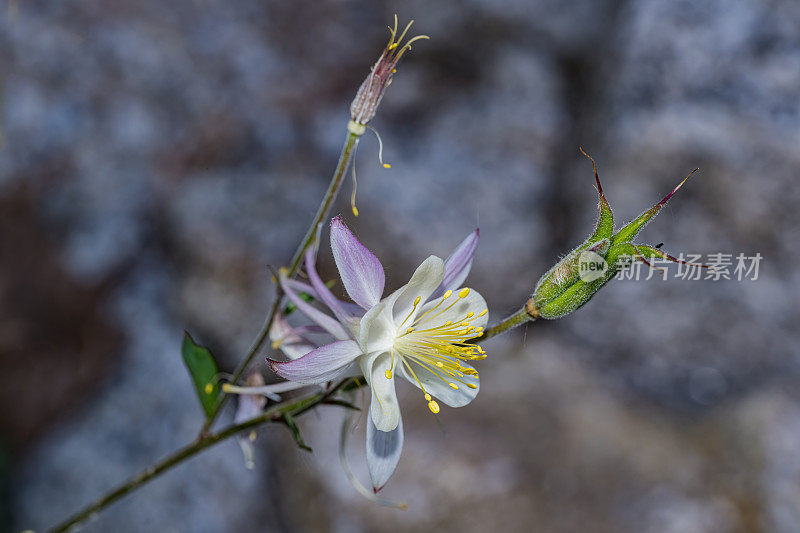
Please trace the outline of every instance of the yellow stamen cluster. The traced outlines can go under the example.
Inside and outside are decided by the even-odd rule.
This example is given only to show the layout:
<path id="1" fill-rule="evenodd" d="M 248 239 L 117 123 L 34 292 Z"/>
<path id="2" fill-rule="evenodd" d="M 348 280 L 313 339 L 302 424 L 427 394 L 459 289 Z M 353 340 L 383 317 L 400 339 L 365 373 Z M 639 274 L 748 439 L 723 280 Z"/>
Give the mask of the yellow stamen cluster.
<path id="1" fill-rule="evenodd" d="M 477 316 L 472 310 L 457 320 L 448 320 L 441 324 L 433 326 L 432 321 L 451 309 L 460 301 L 466 298 L 471 291 L 468 287 L 459 291 L 455 299 L 451 299 L 454 291 L 448 290 L 433 307 L 416 317 L 409 328 L 403 327 L 415 313 L 421 301 L 421 297 L 416 298 L 408 315 L 398 328 L 401 332 L 395 341 L 391 356 L 393 369 L 395 353 L 423 392 L 429 408 L 434 413 L 438 413 L 440 408 L 437 402 L 433 400 L 414 371 L 410 363 L 415 363 L 446 383 L 454 390 L 458 390 L 461 385 L 475 390 L 478 386 L 470 381 L 478 378 L 478 372 L 462 363 L 463 361 L 480 360 L 486 357 L 485 351 L 480 347 L 467 341 L 482 335 L 483 327 L 470 326 L 470 320 L 486 315 L 489 310 L 483 310 Z M 387 379 L 391 379 L 391 370 L 386 370 Z"/>

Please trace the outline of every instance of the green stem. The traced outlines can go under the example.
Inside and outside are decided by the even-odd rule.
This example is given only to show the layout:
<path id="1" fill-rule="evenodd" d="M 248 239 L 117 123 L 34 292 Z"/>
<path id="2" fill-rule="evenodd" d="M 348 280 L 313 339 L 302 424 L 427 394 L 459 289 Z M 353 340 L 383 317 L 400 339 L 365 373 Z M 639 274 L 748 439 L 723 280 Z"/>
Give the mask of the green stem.
<path id="1" fill-rule="evenodd" d="M 303 239 L 296 250 L 288 268 L 288 277 L 295 276 L 305 253 L 315 240 L 318 226 L 327 216 L 340 188 L 354 150 L 359 138 L 363 133 L 363 127 L 354 127 L 351 122 L 348 126 L 348 133 L 337 166 L 325 195 L 322 200 L 317 212 Z M 230 382 L 236 384 L 249 366 L 255 356 L 264 344 L 279 307 L 281 299 L 281 292 L 278 286 L 274 301 L 258 334 L 244 358 L 236 368 Z M 214 410 L 204 423 L 200 433 L 201 437 L 208 434 L 222 407 L 226 403 L 228 395 L 223 395 Z"/>
<path id="2" fill-rule="evenodd" d="M 317 213 L 304 238 L 301 244 L 297 249 L 293 257 L 289 267 L 289 276 L 294 275 L 298 268 L 308 247 L 315 241 L 317 232 L 317 227 L 326 217 L 342 183 L 344 175 L 347 169 L 355 147 L 364 130 L 357 130 L 348 126 L 348 135 L 343 148 L 335 171 L 327 191 L 318 209 Z"/>
<path id="3" fill-rule="evenodd" d="M 353 380 L 347 378 L 326 391 L 274 406 L 255 418 L 231 426 L 216 433 L 201 434 L 195 442 L 179 450 L 143 471 L 52 529 L 53 533 L 64 532 L 87 519 L 101 510 L 160 475 L 202 451 L 243 431 L 271 422 L 286 423 L 287 415 L 295 418 L 321 404 L 341 405 L 348 408 L 353 407 L 345 402 L 329 401 L 338 391 Z M 538 319 L 538 312 L 530 299 L 524 307 L 494 326 L 486 330 L 482 336 L 474 339 L 470 342 L 477 343 L 510 330 L 520 325 Z"/>
<path id="4" fill-rule="evenodd" d="M 275 406 L 258 416 L 215 433 L 204 436 L 149 467 L 63 522 L 53 527 L 50 531 L 54 533 L 64 532 L 86 520 L 96 513 L 170 469 L 202 451 L 243 431 L 257 427 L 265 423 L 272 422 L 282 423 L 286 414 L 296 418 L 320 404 L 324 403 L 340 389 L 349 380 L 344 380 L 337 385 L 325 391 L 311 395 Z"/>
<path id="5" fill-rule="evenodd" d="M 490 338 L 529 322 L 535 321 L 539 316 L 538 312 L 532 300 L 528 300 L 523 308 L 508 317 L 497 324 L 489 328 L 480 336 L 470 340 L 469 342 L 477 344 Z"/>

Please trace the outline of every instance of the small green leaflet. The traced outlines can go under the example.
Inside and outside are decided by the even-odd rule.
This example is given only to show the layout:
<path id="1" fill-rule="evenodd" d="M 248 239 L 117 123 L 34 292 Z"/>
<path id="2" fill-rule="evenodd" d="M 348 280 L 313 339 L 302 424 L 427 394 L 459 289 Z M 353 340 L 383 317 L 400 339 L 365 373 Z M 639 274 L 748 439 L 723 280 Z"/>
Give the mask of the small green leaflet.
<path id="1" fill-rule="evenodd" d="M 284 422 L 289 429 L 297 445 L 302 449 L 309 452 L 313 452 L 312 448 L 307 445 L 304 441 L 301 435 L 298 427 L 294 419 L 291 414 L 287 413 L 283 413 L 282 417 Z"/>
<path id="2" fill-rule="evenodd" d="M 189 334 L 185 332 L 182 347 L 182 354 L 184 362 L 193 380 L 197 395 L 207 417 L 210 417 L 214 413 L 220 392 L 220 386 L 216 377 L 218 373 L 217 365 L 211 353 L 207 348 L 197 345 Z"/>

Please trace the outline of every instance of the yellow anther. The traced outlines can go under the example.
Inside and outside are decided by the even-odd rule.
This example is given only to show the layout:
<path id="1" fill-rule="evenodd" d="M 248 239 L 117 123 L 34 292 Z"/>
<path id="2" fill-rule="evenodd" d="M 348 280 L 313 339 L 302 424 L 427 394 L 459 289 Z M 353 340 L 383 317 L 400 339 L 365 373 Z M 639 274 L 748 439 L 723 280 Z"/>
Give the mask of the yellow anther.
<path id="1" fill-rule="evenodd" d="M 212 393 L 214 388 L 212 384 L 211 383 L 207 383 L 205 386 L 204 390 L 205 394 L 210 394 Z"/>
<path id="2" fill-rule="evenodd" d="M 444 367 L 444 365 L 441 361 L 437 361 L 436 364 L 437 367 L 442 368 Z"/>
<path id="3" fill-rule="evenodd" d="M 387 380 L 391 380 L 392 378 L 392 372 L 390 369 L 386 369 L 384 374 Z"/>
<path id="4" fill-rule="evenodd" d="M 437 402 L 435 401 L 428 401 L 428 406 L 431 412 L 435 414 L 439 414 L 440 408 Z"/>
<path id="5" fill-rule="evenodd" d="M 468 318 L 472 318 L 474 316 L 474 312 L 471 311 L 467 313 L 466 317 Z"/>
<path id="6" fill-rule="evenodd" d="M 479 312 L 478 317 L 481 317 L 487 314 L 488 310 L 489 309 L 487 309 L 483 310 L 480 314 Z"/>
<path id="7" fill-rule="evenodd" d="M 448 290 L 444 293 L 443 298 L 443 299 L 447 299 L 448 298 L 452 295 L 453 291 L 452 290 Z"/>
<path id="8" fill-rule="evenodd" d="M 477 389 L 477 386 L 475 384 L 469 383 L 466 385 L 471 389 Z"/>
<path id="9" fill-rule="evenodd" d="M 396 69 L 392 69 L 392 74 L 396 73 L 397 71 Z"/>
<path id="10" fill-rule="evenodd" d="M 414 330 L 414 328 L 413 327 L 409 327 L 406 332 L 407 334 L 413 332 Z"/>
<path id="11" fill-rule="evenodd" d="M 289 269 L 286 267 L 280 267 L 278 271 L 280 276 L 288 276 Z"/>
<path id="12" fill-rule="evenodd" d="M 449 383 L 449 385 L 452 389 L 457 390 L 458 390 L 458 386 L 457 385 L 453 383 Z"/>
<path id="13" fill-rule="evenodd" d="M 280 340 L 276 340 L 271 343 L 271 346 L 273 350 L 277 350 L 281 344 L 282 341 Z"/>
<path id="14" fill-rule="evenodd" d="M 475 332 L 475 333 L 479 333 L 483 332 L 484 328 L 482 327 L 476 327 Z"/>
<path id="15" fill-rule="evenodd" d="M 431 401 L 432 398 L 430 394 L 426 392 L 424 396 L 426 401 Z"/>
<path id="16" fill-rule="evenodd" d="M 414 301 L 414 304 L 415 306 L 419 304 L 421 300 L 421 296 L 417 296 Z"/>
<path id="17" fill-rule="evenodd" d="M 222 386 L 222 390 L 227 393 L 230 392 L 231 388 L 231 385 L 228 383 L 224 383 Z M 208 385 L 206 388 L 207 391 L 208 387 Z"/>
<path id="18" fill-rule="evenodd" d="M 470 292 L 470 289 L 468 288 L 464 288 L 460 290 L 458 294 L 459 298 L 466 298 Z"/>
<path id="19" fill-rule="evenodd" d="M 403 39 L 410 28 L 414 22 L 413 18 L 407 25 L 398 38 L 397 36 L 396 42 L 399 44 Z"/>
<path id="20" fill-rule="evenodd" d="M 354 204 L 352 207 L 352 211 L 354 215 L 354 216 L 358 217 L 359 216 L 359 212 L 356 206 Z"/>
<path id="21" fill-rule="evenodd" d="M 387 163 L 383 163 L 383 165 L 382 166 L 387 169 L 391 168 L 391 165 Z"/>
<path id="22" fill-rule="evenodd" d="M 445 322 L 444 326 L 447 326 L 452 325 L 452 321 L 449 320 Z"/>

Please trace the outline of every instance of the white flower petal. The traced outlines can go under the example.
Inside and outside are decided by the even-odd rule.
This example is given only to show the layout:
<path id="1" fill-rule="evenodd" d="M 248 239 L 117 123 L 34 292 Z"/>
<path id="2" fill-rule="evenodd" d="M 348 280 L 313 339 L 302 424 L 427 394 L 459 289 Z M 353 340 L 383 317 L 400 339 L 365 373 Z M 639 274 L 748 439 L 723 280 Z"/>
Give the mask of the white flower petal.
<path id="1" fill-rule="evenodd" d="M 396 330 L 391 310 L 396 299 L 401 293 L 401 288 L 366 312 L 360 322 L 358 336 L 358 340 L 364 352 L 365 353 L 382 352 L 387 350 L 392 346 L 396 334 Z"/>
<path id="2" fill-rule="evenodd" d="M 404 327 L 410 326 L 415 316 L 421 308 L 423 304 L 440 284 L 444 275 L 444 263 L 440 257 L 430 256 L 418 267 L 407 284 L 399 289 L 396 300 L 393 305 L 392 312 L 395 322 L 399 328 L 405 319 Z M 413 308 L 417 296 L 421 303 L 417 307 L 412 316 L 406 320 Z"/>
<path id="3" fill-rule="evenodd" d="M 391 366 L 391 356 L 389 352 L 371 354 L 359 360 L 362 370 L 372 392 L 372 396 L 370 410 L 372 419 L 378 430 L 386 432 L 394 430 L 398 426 L 400 419 L 400 410 L 395 390 L 394 377 L 387 379 L 386 372 Z M 396 359 L 394 363 L 400 363 Z"/>
<path id="4" fill-rule="evenodd" d="M 395 470 L 401 455 L 404 439 L 402 418 L 399 419 L 397 427 L 390 432 L 380 431 L 370 417 L 367 423 L 366 440 L 366 453 L 368 469 L 374 492 L 377 493 L 387 482 Z"/>
<path id="5" fill-rule="evenodd" d="M 467 375 L 457 377 L 460 382 L 437 368 L 437 372 L 445 377 L 449 382 L 444 381 L 429 369 L 415 362 L 408 362 L 416 376 L 422 384 L 423 390 L 451 407 L 461 407 L 471 402 L 477 395 L 479 391 L 479 378 Z M 403 364 L 400 375 L 420 389 L 420 387 L 416 379 L 407 370 Z M 462 368 L 473 369 L 470 365 L 462 363 Z M 453 389 L 448 383 L 454 383 L 459 389 Z M 466 384 L 475 385 L 475 389 L 470 388 Z"/>

